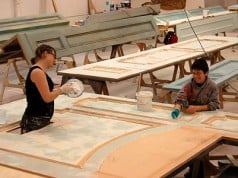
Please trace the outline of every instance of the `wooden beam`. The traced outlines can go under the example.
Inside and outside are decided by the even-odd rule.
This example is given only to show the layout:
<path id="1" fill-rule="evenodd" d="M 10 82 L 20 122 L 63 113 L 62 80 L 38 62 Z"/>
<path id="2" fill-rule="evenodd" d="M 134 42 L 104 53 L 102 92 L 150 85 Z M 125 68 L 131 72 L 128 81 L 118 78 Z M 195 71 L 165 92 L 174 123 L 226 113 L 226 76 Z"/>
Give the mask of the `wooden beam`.
<path id="1" fill-rule="evenodd" d="M 58 10 L 55 0 L 52 0 L 53 7 L 55 12 L 56 12 L 57 14 Z"/>

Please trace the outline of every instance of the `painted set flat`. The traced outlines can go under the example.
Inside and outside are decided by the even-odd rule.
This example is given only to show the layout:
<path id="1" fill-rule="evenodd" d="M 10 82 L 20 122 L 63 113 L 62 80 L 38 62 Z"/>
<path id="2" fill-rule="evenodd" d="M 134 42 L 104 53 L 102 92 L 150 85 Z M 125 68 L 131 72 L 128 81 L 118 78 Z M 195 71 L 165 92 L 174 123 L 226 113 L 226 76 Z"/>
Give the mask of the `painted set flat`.
<path id="1" fill-rule="evenodd" d="M 152 111 L 148 112 L 138 111 L 136 107 L 136 100 L 116 97 L 85 93 L 78 98 L 69 98 L 65 96 L 61 96 L 56 99 L 56 106 L 55 113 L 53 117 L 53 123 L 44 128 L 21 135 L 9 132 L 0 132 L 1 143 L 0 148 L 0 163 L 4 171 L 4 176 L 9 175 L 23 175 L 27 177 L 37 176 L 42 177 L 48 176 L 57 177 L 101 177 L 105 178 L 112 177 L 168 177 L 177 171 L 180 167 L 185 165 L 192 160 L 211 150 L 224 139 L 231 139 L 233 142 L 238 143 L 238 135 L 237 131 L 238 119 L 238 115 L 221 111 L 201 112 L 190 115 L 182 113 L 178 120 L 173 120 L 170 115 L 173 105 L 160 103 L 152 103 Z M 20 111 L 22 107 L 22 101 L 10 103 L 19 115 L 18 117 L 14 116 L 16 122 L 20 117 Z M 0 109 L 5 108 L 8 114 L 10 109 L 1 104 Z M 138 171 L 130 171 L 133 169 L 138 169 Z M 179 149 L 174 150 L 175 147 Z"/>

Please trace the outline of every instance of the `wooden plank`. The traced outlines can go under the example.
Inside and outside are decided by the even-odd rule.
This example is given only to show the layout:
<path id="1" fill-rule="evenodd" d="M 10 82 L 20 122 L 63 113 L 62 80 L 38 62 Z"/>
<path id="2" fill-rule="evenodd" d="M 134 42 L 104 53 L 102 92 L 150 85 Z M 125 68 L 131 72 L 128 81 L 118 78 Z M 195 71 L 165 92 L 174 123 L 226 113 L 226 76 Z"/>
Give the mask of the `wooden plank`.
<path id="1" fill-rule="evenodd" d="M 221 15 L 220 14 L 216 16 L 215 15 L 207 18 L 204 18 L 200 20 L 193 20 L 191 23 L 193 28 L 197 35 L 203 35 L 216 34 L 222 32 L 226 32 L 234 30 L 238 28 L 238 14 L 236 13 L 231 13 L 227 12 L 227 14 Z M 185 23 L 177 24 L 176 27 L 176 33 L 179 39 L 179 41 L 182 41 L 193 38 L 194 37 L 194 33 L 191 28 L 190 24 L 187 22 Z"/>
<path id="2" fill-rule="evenodd" d="M 9 49 L 14 45 L 10 43 L 16 40 L 21 44 L 15 44 L 14 47 L 25 52 L 23 56 L 21 53 L 13 57 L 25 57 L 30 65 L 30 58 L 33 56 L 35 48 L 38 46 L 30 41 L 30 43 L 27 39 L 31 38 L 30 35 L 23 34 L 18 37 L 13 37 L 17 33 L 22 32 L 33 32 L 40 31 L 43 32 L 35 35 L 45 40 L 38 43 L 47 43 L 53 46 L 57 49 L 62 49 L 58 52 L 60 56 L 58 57 L 71 55 L 76 53 L 89 51 L 92 49 L 96 49 L 101 47 L 98 43 L 95 45 L 93 39 L 90 44 L 87 43 L 89 40 L 95 38 L 91 31 L 99 27 L 94 25 L 96 20 L 101 22 L 105 21 L 119 20 L 136 17 L 142 17 L 143 20 L 148 16 L 155 13 L 159 13 L 159 4 L 151 7 L 143 7 L 130 9 L 123 11 L 117 11 L 110 13 L 100 14 L 100 16 L 92 16 L 93 20 L 91 24 L 91 27 L 87 25 L 87 27 L 80 31 L 70 33 L 76 29 L 70 28 L 64 37 L 64 32 L 56 31 L 59 29 L 62 27 L 68 26 L 69 22 L 57 13 L 53 14 L 44 14 L 37 17 L 33 16 L 26 17 L 22 17 L 11 19 L 4 19 L 0 21 L 0 25 L 2 33 L 0 29 L 0 39 L 6 32 L 7 36 L 4 40 L 9 40 L 7 43 L 5 43 L 0 47 L 6 52 L 0 55 L 6 55 L 7 49 Z M 125 29 L 124 28 L 116 30 L 119 26 L 109 23 L 100 25 L 97 36 L 103 35 L 105 40 L 101 39 L 102 42 L 106 41 L 105 34 L 109 35 L 107 39 L 110 39 L 107 44 L 102 44 L 102 47 L 120 44 L 126 41 L 125 43 L 129 41 L 145 39 L 152 37 L 156 37 L 159 33 L 157 29 L 155 24 L 149 24 L 146 28 L 145 20 L 139 25 L 134 27 L 134 30 L 129 30 L 133 28 L 133 27 Z M 111 34 L 116 34 L 121 32 L 125 33 L 115 40 L 115 36 L 111 36 Z M 125 23 L 124 25 L 135 25 L 132 20 Z M 71 41 L 75 46 L 67 46 L 67 40 Z M 146 33 L 137 34 L 135 31 L 140 29 Z M 114 29 L 112 28 L 107 31 L 101 26 L 106 26 L 107 29 L 114 25 Z M 152 28 L 154 32 L 153 34 L 147 30 L 148 28 Z M 81 45 L 79 50 L 72 49 L 77 47 L 77 45 Z M 54 39 L 49 40 L 44 37 L 47 36 Z M 105 31 L 104 34 L 100 33 L 101 29 Z M 50 32 L 49 29 L 57 29 L 54 31 Z M 5 58 L 9 59 L 8 54 Z M 57 33 L 57 36 L 51 35 Z M 82 45 L 85 41 L 87 44 Z M 11 36 L 14 40 L 10 40 Z M 65 36 L 70 35 L 70 38 Z M 125 22 L 117 22 L 119 23 L 123 23 Z M 88 29 L 90 31 L 86 33 Z M 128 37 L 128 33 L 131 33 Z M 74 43 L 80 41 L 80 43 Z M 62 48 L 68 48 L 63 50 Z M 144 26 L 141 24 L 144 23 Z M 49 33 L 52 33 L 50 36 Z M 87 48 L 91 48 L 88 50 Z"/>
<path id="3" fill-rule="evenodd" d="M 156 5 L 146 6 L 135 8 L 128 9 L 124 9 L 119 11 L 115 11 L 108 13 L 102 13 L 90 15 L 86 20 L 85 23 L 87 24 L 102 23 L 100 22 L 112 21 L 122 19 L 131 18 L 141 16 L 152 15 L 159 14 L 160 10 L 160 5 L 158 4 Z"/>
<path id="4" fill-rule="evenodd" d="M 121 117 L 125 115 L 129 118 L 128 122 L 133 120 L 136 121 L 142 120 L 146 123 L 153 123 L 173 125 L 174 121 L 175 120 L 171 120 L 171 111 L 174 106 L 173 104 L 152 103 L 152 112 L 144 112 L 137 110 L 136 104 L 136 100 L 132 99 L 124 99 L 115 97 L 107 96 L 101 96 L 93 96 L 83 97 L 74 103 L 72 109 L 82 112 L 88 112 L 92 113 L 112 116 L 117 117 Z M 213 128 L 217 130 L 221 130 L 238 133 L 238 115 L 234 113 L 228 113 L 217 110 L 218 111 L 214 111 L 198 112 L 192 115 L 189 115 L 185 113 L 181 113 L 181 114 L 176 122 L 189 122 L 196 125 L 201 125 L 205 127 Z"/>
<path id="5" fill-rule="evenodd" d="M 29 16 L 13 18 L 5 19 L 1 19 L 0 22 L 0 42 L 2 42 L 9 39 L 15 35 L 20 32 L 31 31 L 42 30 L 52 28 L 57 28 L 69 26 L 69 21 L 59 14 L 55 13 L 53 14 L 43 14 L 36 16 Z"/>
<path id="6" fill-rule="evenodd" d="M 212 149 L 215 144 L 221 140 L 221 135 L 217 132 L 196 127 L 189 126 L 185 126 L 180 128 L 159 132 L 161 133 L 152 132 L 152 129 L 147 131 L 151 133 L 143 133 L 143 136 L 138 136 L 130 141 L 119 147 L 103 157 L 103 161 L 98 168 L 98 172 L 111 175 L 114 175 L 114 177 L 173 177 L 169 175 L 179 167 L 184 165 L 195 158 L 198 159 L 200 155 L 205 152 Z M 130 171 L 135 169 L 138 171 Z M 96 156 L 97 152 L 94 156 Z"/>
<path id="7" fill-rule="evenodd" d="M 218 116 L 214 117 L 210 117 L 206 119 L 205 119 L 200 123 L 205 124 L 209 127 L 214 128 L 215 128 L 223 130 L 237 132 L 238 128 L 238 117 L 237 115 L 227 114 L 225 115 L 221 115 L 220 117 Z"/>
<path id="8" fill-rule="evenodd" d="M 11 167 L 9 167 L 5 165 L 4 166 L 0 165 L 0 171 L 1 169 L 0 176 L 3 177 L 11 177 L 26 178 L 43 178 L 46 176 L 42 176 L 27 172 L 25 172 L 21 170 L 15 169 Z"/>
<path id="9" fill-rule="evenodd" d="M 97 96 L 99 97 L 85 98 L 79 99 L 74 105 L 72 109 L 74 110 L 81 111 L 86 111 L 94 113 L 98 113 L 103 112 L 104 116 L 107 112 L 107 115 L 118 117 L 127 115 L 127 117 L 129 117 L 127 121 L 129 122 L 135 120 L 133 121 L 140 120 L 148 123 L 159 124 L 164 124 L 162 123 L 170 124 L 170 117 L 171 119 L 170 113 L 173 106 L 171 105 L 162 105 L 158 103 L 153 102 L 152 106 L 152 110 L 151 112 L 147 112 L 139 111 L 137 108 L 137 104 L 136 106 L 137 101 L 133 99 L 129 100 L 129 99 L 125 100 L 120 98 L 113 98 L 105 96 Z"/>
<path id="10" fill-rule="evenodd" d="M 136 41 L 141 39 L 145 39 L 151 37 L 156 37 L 159 33 L 158 29 L 153 20 L 153 17 L 148 15 L 148 16 L 137 17 L 126 19 L 117 20 L 110 22 L 106 22 L 95 24 L 91 24 L 80 27 L 69 27 L 62 30 L 50 30 L 46 32 L 37 32 L 17 34 L 17 40 L 20 41 L 20 45 L 23 49 L 24 56 L 29 62 L 35 49 L 42 43 L 51 45 L 56 48 L 57 53 L 57 57 L 68 56 L 79 53 L 110 46 L 115 45 L 127 43 L 132 41 Z"/>
<path id="11" fill-rule="evenodd" d="M 232 11 L 238 11 L 238 4 L 233 4 L 235 5 L 228 6 L 228 9 Z"/>
<path id="12" fill-rule="evenodd" d="M 217 5 L 215 6 L 210 6 L 202 8 L 200 8 L 189 10 L 189 12 L 192 16 L 196 16 L 203 15 L 203 10 L 209 10 L 209 14 L 213 14 L 223 12 L 228 10 L 226 9 L 222 6 L 221 5 Z"/>
<path id="13" fill-rule="evenodd" d="M 229 11 L 220 6 L 213 6 L 209 7 L 196 9 L 185 11 L 184 10 L 168 13 L 163 14 L 155 16 L 154 17 L 157 24 L 162 29 L 168 30 L 169 27 L 173 28 L 176 33 L 180 42 L 194 37 L 194 33 L 188 21 L 188 17 L 196 34 L 200 35 L 204 35 L 215 34 L 222 32 L 231 31 L 238 28 L 238 14 L 234 12 Z M 209 12 L 208 17 L 203 17 L 203 10 L 209 10 Z"/>
<path id="14" fill-rule="evenodd" d="M 14 177 L 19 176 L 28 178 L 35 177 L 39 178 L 42 177 L 69 177 L 67 178 L 74 177 L 79 177 L 85 175 L 86 177 L 86 171 L 82 171 L 79 167 L 73 165 L 69 165 L 62 163 L 50 160 L 51 159 L 43 159 L 39 157 L 36 156 L 36 157 L 16 152 L 3 149 L 0 149 L 0 155 L 1 159 L 0 164 L 2 165 L 0 168 L 1 169 L 0 174 L 1 178 L 3 176 L 9 177 L 7 176 Z"/>
<path id="15" fill-rule="evenodd" d="M 198 18 L 202 18 L 203 14 L 203 10 L 209 10 L 209 14 L 219 13 L 221 12 L 228 11 L 221 6 L 210 6 L 210 7 L 194 9 L 183 11 L 185 10 L 178 10 L 174 12 L 170 12 L 157 15 L 154 16 L 155 20 L 157 21 L 157 25 L 171 25 L 176 23 L 172 22 L 173 21 L 182 22 L 186 22 L 187 20 L 187 16 L 188 15 L 189 19 L 190 18 L 198 16 L 202 16 Z M 186 16 L 186 12 L 187 14 Z"/>
<path id="16" fill-rule="evenodd" d="M 0 50 L 1 48 L 0 57 L 0 63 L 4 63 L 5 62 L 9 59 L 14 58 L 24 57 L 24 55 L 18 42 L 18 38 L 16 36 L 17 33 L 31 32 L 42 31 L 46 31 L 50 29 L 55 29 L 64 28 L 69 26 L 69 21 L 59 14 L 55 13 L 53 14 L 42 14 L 38 16 L 30 16 L 13 18 L 5 19 L 1 19 L 0 22 Z M 30 60 L 27 60 L 28 64 L 30 64 Z"/>
<path id="17" fill-rule="evenodd" d="M 109 61 L 104 61 L 84 66 L 80 66 L 75 68 L 63 70 L 58 72 L 59 75 L 76 77 L 84 79 L 89 79 L 105 81 L 111 81 L 116 82 L 137 76 L 141 73 L 147 73 L 178 64 L 183 65 L 184 62 L 195 58 L 204 55 L 204 52 L 202 51 L 197 39 L 192 39 L 186 41 L 164 46 L 138 53 L 129 55 L 123 57 L 112 59 Z M 238 39 L 233 37 L 202 36 L 198 38 L 203 42 L 201 43 L 206 45 L 206 51 L 211 53 L 218 52 L 222 49 L 230 47 L 234 45 L 238 44 Z M 185 76 L 181 73 L 181 77 Z"/>
<path id="18" fill-rule="evenodd" d="M 112 59 L 109 61 L 104 61 L 92 64 L 89 64 L 85 66 L 80 66 L 75 68 L 58 71 L 59 75 L 76 77 L 84 79 L 89 79 L 105 81 L 109 81 L 118 82 L 130 78 L 137 76 L 141 73 L 146 73 L 168 67 L 198 56 L 204 54 L 200 51 L 196 52 L 192 52 L 188 50 L 179 50 L 171 48 L 171 46 L 163 46 L 158 48 L 145 51 L 138 53 L 125 56 L 118 58 Z"/>

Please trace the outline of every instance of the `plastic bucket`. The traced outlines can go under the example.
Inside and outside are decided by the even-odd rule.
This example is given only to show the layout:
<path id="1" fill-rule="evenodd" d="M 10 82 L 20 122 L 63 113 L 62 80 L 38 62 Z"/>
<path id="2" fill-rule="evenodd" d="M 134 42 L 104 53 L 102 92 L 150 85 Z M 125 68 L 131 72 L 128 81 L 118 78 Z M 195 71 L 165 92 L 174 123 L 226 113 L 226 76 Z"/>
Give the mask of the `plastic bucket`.
<path id="1" fill-rule="evenodd" d="M 203 17 L 208 17 L 209 13 L 209 10 L 205 9 L 203 11 Z"/>
<path id="2" fill-rule="evenodd" d="M 150 91 L 141 91 L 137 93 L 136 92 L 137 104 L 137 108 L 138 110 L 147 112 L 152 110 L 152 103 L 153 93 Z"/>

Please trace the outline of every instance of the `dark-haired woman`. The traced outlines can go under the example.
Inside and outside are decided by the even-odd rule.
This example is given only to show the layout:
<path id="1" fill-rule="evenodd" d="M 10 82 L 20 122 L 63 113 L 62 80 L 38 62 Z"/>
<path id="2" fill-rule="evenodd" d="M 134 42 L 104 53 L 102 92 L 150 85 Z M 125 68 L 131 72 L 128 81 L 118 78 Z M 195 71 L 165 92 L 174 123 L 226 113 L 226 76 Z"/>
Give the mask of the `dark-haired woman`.
<path id="1" fill-rule="evenodd" d="M 24 113 L 20 124 L 21 128 L 21 133 L 27 132 L 41 128 L 49 124 L 54 112 L 54 99 L 60 95 L 60 94 L 69 92 L 73 89 L 68 85 L 64 85 L 54 90 L 54 84 L 51 78 L 47 75 L 46 71 L 50 68 L 55 64 L 56 52 L 54 48 L 48 45 L 43 44 L 37 48 L 35 52 L 35 56 L 32 60 L 32 66 L 29 70 L 25 83 L 26 93 L 27 106 Z"/>
<path id="2" fill-rule="evenodd" d="M 205 58 L 199 58 L 201 59 L 197 59 L 191 66 L 193 78 L 181 89 L 177 95 L 177 97 L 175 103 L 175 107 L 171 114 L 172 118 L 174 119 L 178 117 L 179 115 L 181 110 L 187 113 L 191 114 L 200 111 L 209 111 L 219 109 L 220 104 L 219 99 L 219 91 L 217 86 L 208 76 L 209 68 Z"/>

